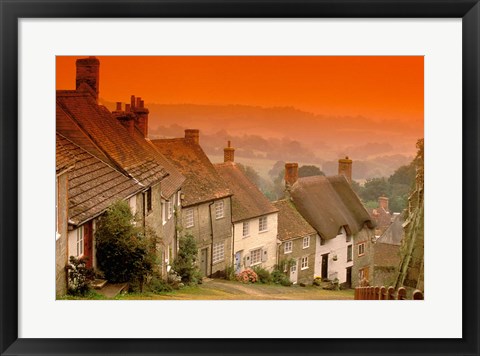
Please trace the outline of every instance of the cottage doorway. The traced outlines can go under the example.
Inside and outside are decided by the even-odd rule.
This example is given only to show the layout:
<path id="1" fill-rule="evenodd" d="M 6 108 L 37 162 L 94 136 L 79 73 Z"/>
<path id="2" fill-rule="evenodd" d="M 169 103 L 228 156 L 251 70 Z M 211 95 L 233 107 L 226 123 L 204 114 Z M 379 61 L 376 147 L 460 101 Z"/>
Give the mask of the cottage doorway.
<path id="1" fill-rule="evenodd" d="M 290 268 L 290 281 L 294 284 L 298 283 L 297 282 L 298 276 L 297 268 L 298 260 L 295 260 L 293 264 Z"/>
<path id="2" fill-rule="evenodd" d="M 236 274 L 240 273 L 241 267 L 242 251 L 237 251 L 235 255 L 235 272 Z"/>
<path id="3" fill-rule="evenodd" d="M 327 279 L 328 279 L 328 258 L 329 254 L 328 253 L 322 255 L 322 263 L 321 276 L 322 280 Z"/>
<path id="4" fill-rule="evenodd" d="M 352 285 L 352 267 L 347 267 L 346 270 L 346 287 L 350 289 Z"/>
<path id="5" fill-rule="evenodd" d="M 201 250 L 200 267 L 200 269 L 202 276 L 207 276 L 208 257 L 208 248 L 205 248 Z"/>

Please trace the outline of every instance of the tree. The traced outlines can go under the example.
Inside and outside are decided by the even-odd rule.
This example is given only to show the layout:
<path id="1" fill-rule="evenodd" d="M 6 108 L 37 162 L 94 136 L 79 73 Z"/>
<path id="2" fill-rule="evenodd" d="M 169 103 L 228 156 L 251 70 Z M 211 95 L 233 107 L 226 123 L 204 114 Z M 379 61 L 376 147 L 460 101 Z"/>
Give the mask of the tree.
<path id="1" fill-rule="evenodd" d="M 116 283 L 132 281 L 138 281 L 142 284 L 145 276 L 153 272 L 156 256 L 156 249 L 157 237 L 149 230 L 145 231 L 141 228 L 134 225 L 134 217 L 127 202 L 123 201 L 118 201 L 110 206 L 104 214 L 99 218 L 95 235 L 96 241 L 96 255 L 99 268 L 104 274 L 106 279 L 111 282 Z"/>
<path id="2" fill-rule="evenodd" d="M 177 257 L 174 261 L 172 265 L 173 270 L 180 276 L 182 281 L 186 284 L 197 284 L 201 277 L 199 269 L 196 265 L 197 255 L 198 254 L 197 245 L 195 239 L 192 235 L 188 234 L 179 239 L 179 249 Z"/>
<path id="3" fill-rule="evenodd" d="M 304 165 L 300 167 L 298 171 L 298 176 L 300 177 L 319 176 L 325 176 L 325 174 L 321 171 L 319 167 L 312 165 Z"/>
<path id="4" fill-rule="evenodd" d="M 375 178 L 367 179 L 366 183 L 365 183 L 363 188 L 360 193 L 361 193 L 361 198 L 365 201 L 376 201 L 380 196 L 385 195 L 389 195 L 390 191 L 390 187 L 386 178 L 382 177 L 383 178 Z"/>
<path id="5" fill-rule="evenodd" d="M 279 174 L 279 173 L 283 171 L 285 167 L 285 162 L 283 161 L 277 161 L 273 166 L 268 172 L 268 175 L 273 179 L 275 179 Z"/>

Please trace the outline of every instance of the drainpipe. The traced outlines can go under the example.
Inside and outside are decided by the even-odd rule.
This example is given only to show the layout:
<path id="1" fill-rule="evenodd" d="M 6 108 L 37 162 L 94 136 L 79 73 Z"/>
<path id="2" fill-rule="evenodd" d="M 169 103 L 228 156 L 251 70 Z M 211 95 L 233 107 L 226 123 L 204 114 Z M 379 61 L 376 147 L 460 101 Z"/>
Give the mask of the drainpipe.
<path id="1" fill-rule="evenodd" d="M 211 232 L 211 240 L 212 238 L 211 247 L 211 264 L 210 277 L 213 273 L 213 244 L 214 244 L 213 240 L 214 234 L 213 225 L 212 212 L 211 208 L 214 203 L 214 201 L 212 201 L 209 205 L 210 224 Z M 208 254 L 207 257 L 208 259 Z"/>

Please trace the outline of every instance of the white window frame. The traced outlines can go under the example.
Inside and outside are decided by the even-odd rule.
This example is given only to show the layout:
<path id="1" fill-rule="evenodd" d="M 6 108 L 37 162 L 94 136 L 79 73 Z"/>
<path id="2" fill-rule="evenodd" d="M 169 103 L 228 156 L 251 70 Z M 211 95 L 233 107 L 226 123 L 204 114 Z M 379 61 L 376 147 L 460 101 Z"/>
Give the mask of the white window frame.
<path id="1" fill-rule="evenodd" d="M 291 241 L 287 241 L 286 243 L 285 241 L 284 248 L 284 254 L 287 254 L 292 253 L 293 249 L 293 242 Z"/>
<path id="2" fill-rule="evenodd" d="M 170 219 L 172 217 L 173 213 L 173 202 L 170 200 L 167 201 L 168 211 L 168 219 Z M 173 197 L 172 198 L 173 200 Z"/>
<path id="3" fill-rule="evenodd" d="M 215 264 L 224 261 L 225 257 L 225 241 L 221 241 L 223 242 L 214 243 L 213 245 L 212 256 L 212 264 Z"/>
<path id="4" fill-rule="evenodd" d="M 77 258 L 83 256 L 84 252 L 84 229 L 83 225 L 79 227 L 76 232 L 76 256 Z"/>
<path id="5" fill-rule="evenodd" d="M 260 264 L 262 261 L 262 248 L 258 248 L 260 249 L 257 249 L 250 251 L 250 264 L 251 266 Z M 256 259 L 257 251 L 258 253 L 258 262 Z M 255 260 L 254 258 L 255 256 Z"/>
<path id="6" fill-rule="evenodd" d="M 264 232 L 268 231 L 268 218 L 265 216 L 259 218 L 259 232 Z"/>
<path id="7" fill-rule="evenodd" d="M 185 210 L 185 222 L 186 228 L 190 228 L 194 226 L 195 225 L 194 220 L 194 209 L 192 208 L 190 208 Z"/>
<path id="8" fill-rule="evenodd" d="M 250 236 L 250 226 L 249 221 L 244 221 L 242 225 L 242 237 L 245 237 L 243 238 Z"/>
<path id="9" fill-rule="evenodd" d="M 308 256 L 305 256 L 301 258 L 301 270 L 304 270 L 309 268 L 308 265 Z"/>
<path id="10" fill-rule="evenodd" d="M 215 216 L 216 220 L 223 218 L 224 218 L 224 204 L 223 200 L 221 200 L 215 202 Z"/>
<path id="11" fill-rule="evenodd" d="M 358 244 L 358 255 L 359 257 L 365 255 L 365 242 Z"/>
<path id="12" fill-rule="evenodd" d="M 165 225 L 167 221 L 167 211 L 166 202 L 165 200 L 161 200 L 161 204 L 162 220 L 162 225 Z"/>
<path id="13" fill-rule="evenodd" d="M 310 236 L 306 236 L 308 237 L 304 237 L 302 243 L 303 249 L 305 249 L 309 247 L 310 247 Z"/>

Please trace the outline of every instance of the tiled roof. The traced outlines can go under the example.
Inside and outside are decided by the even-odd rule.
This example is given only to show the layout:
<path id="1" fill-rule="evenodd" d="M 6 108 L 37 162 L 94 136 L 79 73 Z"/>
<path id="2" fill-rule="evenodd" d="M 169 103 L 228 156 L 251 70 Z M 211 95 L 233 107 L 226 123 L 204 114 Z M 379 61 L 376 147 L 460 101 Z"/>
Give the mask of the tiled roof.
<path id="1" fill-rule="evenodd" d="M 114 202 L 118 200 L 125 199 L 144 189 L 144 188 L 133 179 L 129 178 L 96 157 L 81 148 L 61 135 L 57 133 L 57 145 L 61 146 L 76 158 L 75 168 L 69 171 L 68 182 L 68 217 L 71 222 L 77 225 L 89 220 L 100 214 Z"/>
<path id="2" fill-rule="evenodd" d="M 131 135 L 105 107 L 98 105 L 88 90 L 79 90 L 75 91 L 57 91 L 57 112 L 63 112 L 57 116 L 57 131 L 67 134 L 62 121 L 66 116 L 71 118 L 74 122 L 88 137 L 92 142 L 87 149 L 93 154 L 92 147 L 97 147 L 110 162 L 114 162 L 118 169 L 136 179 L 145 186 L 149 186 L 158 183 L 168 174 L 155 155 L 154 150 L 143 137 L 139 138 L 137 134 Z"/>
<path id="3" fill-rule="evenodd" d="M 400 245 L 403 238 L 404 233 L 403 224 L 404 220 L 401 214 L 393 214 L 393 221 L 383 233 L 377 241 L 384 243 L 396 245 Z"/>
<path id="4" fill-rule="evenodd" d="M 230 190 L 233 194 L 232 199 L 232 221 L 236 222 L 273 213 L 278 211 L 266 197 L 248 178 L 238 167 L 234 162 L 227 162 L 214 165 L 217 171 L 227 184 Z"/>
<path id="5" fill-rule="evenodd" d="M 231 194 L 226 184 L 221 178 L 216 170 L 202 149 L 199 144 L 193 142 L 182 138 L 174 139 L 162 139 L 152 140 L 152 142 L 159 151 L 187 178 L 181 190 L 185 193 L 185 198 L 182 203 L 185 207 L 221 198 L 230 196 Z"/>
<path id="6" fill-rule="evenodd" d="M 296 209 L 292 202 L 285 200 L 274 201 L 273 204 L 279 211 L 278 214 L 278 238 L 282 241 L 303 237 L 308 235 L 315 234 L 315 230 L 302 216 Z"/>
<path id="7" fill-rule="evenodd" d="M 73 168 L 75 164 L 75 156 L 70 152 L 66 146 L 62 144 L 62 139 L 60 141 L 57 133 L 56 144 L 56 173 L 58 174 L 66 170 Z"/>
<path id="8" fill-rule="evenodd" d="M 300 178 L 293 184 L 290 194 L 297 209 L 308 222 L 312 225 L 322 238 L 327 239 L 334 238 L 338 233 L 341 227 L 346 227 L 347 231 L 352 234 L 358 233 L 363 227 L 366 222 L 371 229 L 374 225 L 369 214 L 352 188 L 344 176 L 340 175 L 330 177 L 316 176 Z"/>

